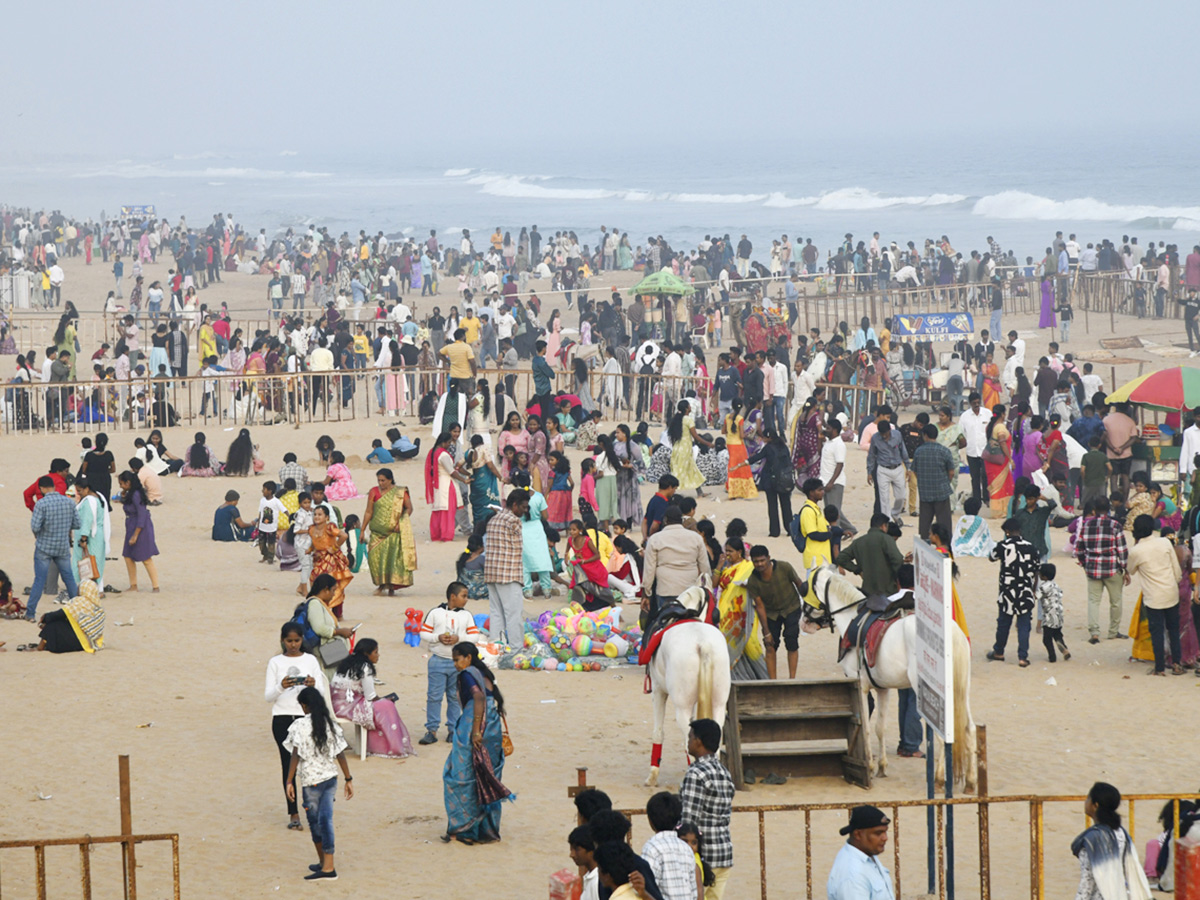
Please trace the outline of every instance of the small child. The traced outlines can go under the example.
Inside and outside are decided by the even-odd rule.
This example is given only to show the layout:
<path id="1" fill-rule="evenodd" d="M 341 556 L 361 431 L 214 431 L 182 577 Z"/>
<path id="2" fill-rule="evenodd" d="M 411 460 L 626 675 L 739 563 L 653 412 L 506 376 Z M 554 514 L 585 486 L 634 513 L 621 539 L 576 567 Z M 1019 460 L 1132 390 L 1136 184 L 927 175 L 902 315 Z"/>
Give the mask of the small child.
<path id="1" fill-rule="evenodd" d="M 608 568 L 611 575 L 609 585 L 620 589 L 625 595 L 627 602 L 639 602 L 636 595 L 641 590 L 641 551 L 637 544 L 628 536 L 629 524 L 625 519 L 615 519 L 610 524 L 612 535 L 613 553 L 609 556 Z M 621 585 L 629 585 L 628 590 Z M 614 585 L 613 579 L 620 583 Z"/>
<path id="2" fill-rule="evenodd" d="M 970 497 L 963 502 L 963 516 L 956 522 L 951 546 L 955 556 L 972 556 L 986 559 L 990 557 L 995 544 L 991 536 L 987 523 L 980 515 L 982 501 L 976 497 Z"/>
<path id="3" fill-rule="evenodd" d="M 997 627 L 994 647 L 985 654 L 989 661 L 1002 661 L 1010 629 L 1015 617 L 1017 624 L 1019 666 L 1029 667 L 1028 646 L 1038 568 L 1038 552 L 1032 543 L 1022 537 L 1021 521 L 1010 517 L 1003 524 L 1004 539 L 996 544 L 989 558 L 1000 562 Z"/>
<path id="4" fill-rule="evenodd" d="M 1062 588 L 1054 581 L 1056 574 L 1056 566 L 1051 563 L 1043 563 L 1039 569 L 1039 580 L 1036 590 L 1036 598 L 1042 614 L 1042 638 L 1048 654 L 1049 662 L 1056 663 L 1055 644 L 1062 651 L 1064 661 L 1071 658 L 1062 634 L 1063 620 Z"/>
<path id="5" fill-rule="evenodd" d="M 516 451 L 510 468 L 509 479 L 515 484 L 514 476 L 518 474 L 522 474 L 527 478 L 526 485 L 527 489 L 532 483 L 532 477 L 530 473 L 530 466 L 528 453 L 521 451 Z"/>
<path id="6" fill-rule="evenodd" d="M 307 596 L 313 563 L 311 538 L 309 532 L 314 522 L 313 511 L 313 498 L 309 492 L 301 492 L 298 497 L 299 506 L 291 521 L 292 542 L 300 563 L 300 581 L 296 592 L 302 596 Z"/>
<path id="7" fill-rule="evenodd" d="M 216 375 L 223 370 L 218 364 L 218 357 L 213 354 L 204 359 L 201 374 L 206 379 L 203 384 L 202 404 L 200 413 L 202 417 L 206 416 L 208 407 L 211 402 L 214 416 L 218 413 L 216 397 Z"/>
<path id="8" fill-rule="evenodd" d="M 23 604 L 13 596 L 11 581 L 5 572 L 0 569 L 0 617 L 8 619 L 17 619 L 24 617 L 25 609 Z"/>
<path id="9" fill-rule="evenodd" d="M 548 458 L 552 468 L 552 481 L 548 501 L 547 519 L 551 528 L 560 531 L 564 531 L 572 518 L 574 483 L 570 473 L 570 462 L 563 454 L 556 451 L 550 453 Z"/>
<path id="10" fill-rule="evenodd" d="M 468 537 L 467 548 L 456 561 L 457 578 L 468 586 L 468 599 L 488 599 L 489 595 L 486 584 L 483 579 L 483 573 L 486 563 L 486 557 L 482 533 L 473 533 Z"/>
<path id="11" fill-rule="evenodd" d="M 417 742 L 423 746 L 436 743 L 443 696 L 446 701 L 446 721 L 449 741 L 461 713 L 457 684 L 457 673 L 452 656 L 452 648 L 462 641 L 477 642 L 479 634 L 473 615 L 465 610 L 468 598 L 468 590 L 465 584 L 454 580 L 446 588 L 446 601 L 428 612 L 424 617 L 420 634 L 422 640 L 428 644 L 430 652 L 427 665 L 426 734 Z"/>
<path id="12" fill-rule="evenodd" d="M 581 461 L 581 476 L 578 506 L 581 519 L 595 518 L 595 511 L 598 505 L 595 489 L 595 481 L 594 474 L 595 464 L 593 459 L 588 458 Z"/>
<path id="13" fill-rule="evenodd" d="M 653 834 L 642 847 L 641 854 L 657 877 L 661 875 L 663 884 L 688 884 L 686 896 L 691 896 L 694 891 L 698 894 L 702 876 L 695 863 L 695 852 L 687 842 L 681 839 L 678 830 L 682 815 L 682 801 L 679 795 L 662 790 L 650 797 L 646 806 L 647 819 Z M 676 896 L 685 895 L 682 890 Z"/>
<path id="14" fill-rule="evenodd" d="M 595 444 L 601 419 L 601 414 L 599 410 L 593 410 L 589 417 L 578 427 L 575 433 L 575 443 L 576 447 L 592 452 L 592 448 Z"/>
<path id="15" fill-rule="evenodd" d="M 1153 514 L 1158 528 L 1170 528 L 1174 533 L 1178 531 L 1182 524 L 1182 513 L 1172 499 L 1164 494 L 1161 485 L 1156 482 L 1151 482 L 1149 489 L 1149 493 L 1155 505 Z"/>
<path id="16" fill-rule="evenodd" d="M 840 514 L 838 507 L 832 504 L 827 504 L 824 509 L 824 513 L 829 529 L 832 558 L 836 558 L 841 549 L 841 542 L 846 531 L 838 525 Z"/>
<path id="17" fill-rule="evenodd" d="M 1128 509 L 1126 505 L 1125 498 L 1120 492 L 1114 492 L 1109 496 L 1110 504 L 1109 514 L 1119 522 L 1124 530 L 1128 515 Z"/>
<path id="18" fill-rule="evenodd" d="M 715 874 L 709 865 L 703 861 L 701 855 L 702 839 L 697 826 L 687 821 L 680 823 L 676 832 L 681 840 L 685 841 L 692 849 L 696 865 L 700 871 L 700 879 L 705 887 L 714 886 L 716 882 Z"/>
<path id="19" fill-rule="evenodd" d="M 360 519 L 355 513 L 347 516 L 343 525 L 347 535 L 347 544 L 345 552 L 351 572 L 358 573 L 366 554 L 366 545 L 362 540 Z"/>
<path id="20" fill-rule="evenodd" d="M 395 461 L 390 451 L 384 447 L 382 439 L 374 439 L 372 442 L 372 449 L 366 458 L 366 462 L 378 464 L 389 464 Z"/>
<path id="21" fill-rule="evenodd" d="M 275 481 L 268 481 L 263 484 L 258 510 L 257 524 L 259 536 L 258 543 L 261 555 L 261 563 L 274 564 L 279 515 L 287 513 L 287 510 L 279 499 L 275 497 L 276 485 Z"/>

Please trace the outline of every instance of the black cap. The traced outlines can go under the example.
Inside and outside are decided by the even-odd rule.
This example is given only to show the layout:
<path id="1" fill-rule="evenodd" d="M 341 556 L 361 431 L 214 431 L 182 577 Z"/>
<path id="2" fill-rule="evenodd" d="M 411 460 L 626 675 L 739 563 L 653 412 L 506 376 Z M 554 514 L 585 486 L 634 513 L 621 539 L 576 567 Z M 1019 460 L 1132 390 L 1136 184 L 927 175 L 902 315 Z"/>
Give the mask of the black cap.
<path id="1" fill-rule="evenodd" d="M 867 805 L 862 805 L 852 808 L 849 824 L 840 829 L 839 834 L 847 835 L 856 830 L 876 828 L 882 825 L 889 825 L 890 821 L 883 811 L 873 806 Z"/>

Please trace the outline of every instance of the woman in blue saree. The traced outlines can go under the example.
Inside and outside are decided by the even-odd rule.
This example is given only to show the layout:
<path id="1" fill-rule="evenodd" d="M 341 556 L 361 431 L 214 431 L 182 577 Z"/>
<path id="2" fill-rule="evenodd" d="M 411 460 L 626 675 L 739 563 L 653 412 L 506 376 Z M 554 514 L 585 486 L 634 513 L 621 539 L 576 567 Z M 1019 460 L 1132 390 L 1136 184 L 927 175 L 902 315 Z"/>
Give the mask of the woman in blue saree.
<path id="1" fill-rule="evenodd" d="M 453 732 L 452 747 L 443 771 L 444 799 L 448 821 L 444 842 L 456 841 L 467 844 L 492 843 L 500 840 L 501 803 L 513 796 L 500 782 L 505 760 L 502 721 L 505 703 L 492 673 L 482 660 L 474 643 L 465 641 L 455 645 L 452 651 L 453 663 L 459 674 L 457 684 L 462 710 Z"/>
<path id="2" fill-rule="evenodd" d="M 499 483 L 500 471 L 497 467 L 486 444 L 484 434 L 474 434 L 471 439 L 471 447 L 467 453 L 468 465 L 471 473 L 469 495 L 473 523 L 477 526 L 492 516 L 500 504 Z"/>

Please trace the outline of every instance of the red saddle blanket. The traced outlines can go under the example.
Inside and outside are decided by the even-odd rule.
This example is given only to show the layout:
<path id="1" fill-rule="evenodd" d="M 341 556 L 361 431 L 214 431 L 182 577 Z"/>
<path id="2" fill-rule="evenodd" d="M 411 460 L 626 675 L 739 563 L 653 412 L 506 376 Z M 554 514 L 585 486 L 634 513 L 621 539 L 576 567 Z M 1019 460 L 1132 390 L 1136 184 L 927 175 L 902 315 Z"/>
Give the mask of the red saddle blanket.
<path id="1" fill-rule="evenodd" d="M 902 620 L 905 616 L 892 616 L 894 617 L 874 619 L 867 627 L 866 632 L 857 642 L 861 647 L 864 660 L 869 668 L 874 667 L 879 646 L 888 629 L 894 624 Z M 843 637 L 839 655 L 839 659 L 852 649 L 850 642 Z"/>
<path id="2" fill-rule="evenodd" d="M 656 652 L 666 632 L 682 624 L 695 623 L 702 623 L 703 619 L 693 617 L 678 620 L 654 632 L 645 638 L 639 650 L 638 659 L 638 665 L 648 665 Z"/>

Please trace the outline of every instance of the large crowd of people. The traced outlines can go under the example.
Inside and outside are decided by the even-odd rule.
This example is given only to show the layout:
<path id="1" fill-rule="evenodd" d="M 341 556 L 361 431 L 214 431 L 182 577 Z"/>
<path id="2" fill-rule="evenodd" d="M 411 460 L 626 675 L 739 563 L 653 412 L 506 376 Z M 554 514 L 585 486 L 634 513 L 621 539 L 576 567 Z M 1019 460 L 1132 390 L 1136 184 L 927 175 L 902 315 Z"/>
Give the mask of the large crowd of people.
<path id="1" fill-rule="evenodd" d="M 239 508 L 243 491 L 214 489 L 212 538 L 285 573 L 301 599 L 268 666 L 266 682 L 290 828 L 301 830 L 302 804 L 318 858 L 307 878 L 336 879 L 332 810 L 339 772 L 353 797 L 344 728 L 360 727 L 368 754 L 399 759 L 446 736 L 444 840 L 476 845 L 499 840 L 508 727 L 504 697 L 482 642 L 521 646 L 527 600 L 567 595 L 588 611 L 631 604 L 646 631 L 675 611 L 680 593 L 707 578 L 737 678 L 776 678 L 779 643 L 795 677 L 805 578 L 817 566 L 834 565 L 860 578 L 865 597 L 911 603 L 913 567 L 896 542 L 910 526 L 945 555 L 997 561 L 997 624 L 986 659 L 1002 662 L 1015 623 L 1018 665 L 1028 667 L 1030 633 L 1041 633 L 1049 661 L 1069 660 L 1054 545 L 1084 568 L 1089 642 L 1101 641 L 1103 593 L 1108 592 L 1108 639 L 1134 638 L 1133 652 L 1155 676 L 1195 669 L 1200 649 L 1192 541 L 1200 534 L 1200 409 L 1161 425 L 1183 444 L 1178 483 L 1152 482 L 1134 449 L 1145 437 L 1133 407 L 1108 403 L 1101 377 L 1053 342 L 1035 363 L 1015 329 L 1001 342 L 998 314 L 976 339 L 955 341 L 937 398 L 915 373 L 933 349 L 897 335 L 889 318 L 799 335 L 787 307 L 793 274 L 814 272 L 818 257 L 813 243 L 775 242 L 764 278 L 783 288 L 781 305 L 756 306 L 731 330 L 727 302 L 738 280 L 756 279 L 749 240 L 707 239 L 690 253 L 675 253 L 661 236 L 636 249 L 614 228 L 583 247 L 574 232 L 494 234 L 481 251 L 465 231 L 458 246 L 324 232 L 251 237 L 228 215 L 202 228 L 158 222 L 96 224 L 8 212 L 1 247 L 10 265 L 55 267 L 60 257 L 113 257 L 116 299 L 125 299 L 123 258 L 132 259 L 130 301 L 119 341 L 92 356 L 97 386 L 60 388 L 14 412 L 18 423 L 112 422 L 140 404 L 139 420 L 158 427 L 130 441 L 128 466 L 118 466 L 109 433 L 85 438 L 78 466 L 57 458 L 25 493 L 34 538 L 33 577 L 26 601 L 0 576 L 4 613 L 39 623 L 39 637 L 18 649 L 59 653 L 103 648 L 105 593 L 139 590 L 139 562 L 155 592 L 160 590 L 154 517 L 170 514 L 166 477 L 255 478 L 254 510 Z M 655 835 L 637 856 L 624 843 L 629 820 L 601 807 L 584 809 L 568 843 L 596 896 L 721 897 L 733 863 L 727 823 L 733 783 L 716 757 L 721 727 L 698 719 L 688 737 L 693 762 L 678 795 L 655 794 L 647 808 Z M 426 446 L 409 426 L 385 428 L 361 454 L 377 469 L 369 486 L 346 465 L 349 448 L 322 434 L 314 449 L 325 471 L 311 473 L 292 448 L 271 472 L 249 428 L 240 428 L 223 454 L 199 431 L 180 447 L 166 396 L 129 398 L 119 382 L 142 366 L 167 378 L 188 375 L 188 331 L 199 342 L 201 372 L 265 375 L 313 371 L 309 393 L 258 387 L 255 401 L 267 412 L 348 402 L 369 384 L 383 414 L 417 408 Z M 417 630 L 430 651 L 423 735 L 414 742 L 400 714 L 405 698 L 376 691 L 381 642 L 348 626 L 347 609 L 368 579 L 378 595 L 415 592 L 419 539 L 465 545 L 440 603 Z M 996 247 L 962 261 L 945 240 L 907 249 L 848 238 L 828 262 L 835 273 L 854 272 L 856 288 L 913 277 L 966 289 L 1020 269 Z M 264 274 L 274 323 L 251 337 L 195 299 L 222 271 Z M 698 288 L 684 303 L 632 300 L 588 297 L 595 273 L 639 266 L 670 269 Z M 838 881 L 871 880 L 887 820 L 866 808 L 847 827 L 855 853 L 834 865 Z M 564 344 L 559 308 L 542 325 L 541 280 L 579 312 L 579 343 L 601 352 L 572 360 L 570 390 L 559 390 L 552 364 Z M 1102 261 L 1072 237 L 1040 267 L 1057 316 L 1071 309 L 1059 281 Z M 77 311 L 70 308 L 47 355 L 47 382 L 76 383 Z M 846 510 L 850 447 L 861 448 L 874 501 Z M 129 583 L 118 590 L 104 566 L 118 503 L 127 523 L 120 545 Z M 902 695 L 900 756 L 923 756 L 915 703 Z M 731 516 L 718 537 L 711 503 L 753 501 L 762 492 L 768 516 Z M 143 293 L 138 267 L 167 252 L 176 263 L 171 282 Z M 534 391 L 519 404 L 511 380 L 479 377 L 490 360 L 506 372 L 531 367 Z M 458 279 L 458 303 L 417 313 L 414 291 L 436 303 L 449 279 Z M 788 536 L 801 548 L 791 561 L 773 555 L 764 540 Z M 18 381 L 42 380 L 33 354 L 18 356 Z M 1136 577 L 1141 594 L 1128 625 L 1123 590 Z M 486 628 L 466 611 L 469 600 L 488 600 Z M 834 369 L 849 371 L 854 386 L 835 387 Z M 1128 242 L 1101 267 L 1124 266 Z M 38 615 L 47 592 L 63 606 Z M 415 459 L 424 489 L 409 489 Z M 968 630 L 956 592 L 955 621 Z"/>

